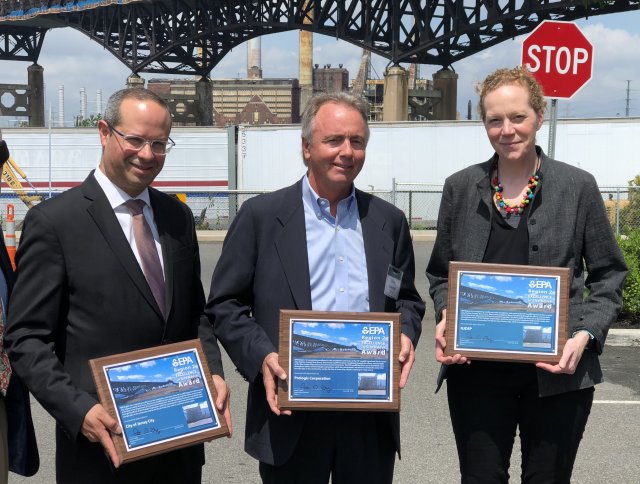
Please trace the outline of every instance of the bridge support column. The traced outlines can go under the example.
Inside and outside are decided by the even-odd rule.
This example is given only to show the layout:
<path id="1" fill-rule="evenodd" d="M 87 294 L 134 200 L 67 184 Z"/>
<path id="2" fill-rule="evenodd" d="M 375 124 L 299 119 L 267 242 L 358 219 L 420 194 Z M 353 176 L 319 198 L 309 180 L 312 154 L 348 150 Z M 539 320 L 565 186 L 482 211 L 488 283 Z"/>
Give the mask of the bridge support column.
<path id="1" fill-rule="evenodd" d="M 196 93 L 197 115 L 196 125 L 201 126 L 214 126 L 213 111 L 213 98 L 211 81 L 207 78 L 203 77 L 196 82 Z"/>
<path id="2" fill-rule="evenodd" d="M 395 65 L 385 71 L 384 78 L 383 121 L 406 121 L 408 118 L 408 73 L 402 66 Z"/>
<path id="3" fill-rule="evenodd" d="M 313 95 L 313 32 L 309 31 L 301 30 L 299 32 L 299 76 L 300 98 L 299 108 L 301 116 L 309 100 Z M 311 24 L 313 21 L 313 10 L 308 15 L 303 18 L 303 24 Z M 305 0 L 303 7 L 306 10 L 310 1 Z"/>
<path id="4" fill-rule="evenodd" d="M 145 86 L 145 80 L 138 75 L 138 74 L 133 73 L 127 78 L 126 85 L 127 88 L 144 88 Z"/>
<path id="5" fill-rule="evenodd" d="M 28 74 L 28 80 L 29 92 L 28 96 L 29 100 L 29 127 L 45 127 L 44 100 L 45 93 L 44 92 L 43 67 L 37 64 L 33 64 L 27 68 Z"/>
<path id="6" fill-rule="evenodd" d="M 457 83 L 458 75 L 450 69 L 444 68 L 433 74 L 434 89 L 441 92 L 440 102 L 435 104 L 433 114 L 434 119 L 439 120 L 453 120 L 457 119 Z"/>

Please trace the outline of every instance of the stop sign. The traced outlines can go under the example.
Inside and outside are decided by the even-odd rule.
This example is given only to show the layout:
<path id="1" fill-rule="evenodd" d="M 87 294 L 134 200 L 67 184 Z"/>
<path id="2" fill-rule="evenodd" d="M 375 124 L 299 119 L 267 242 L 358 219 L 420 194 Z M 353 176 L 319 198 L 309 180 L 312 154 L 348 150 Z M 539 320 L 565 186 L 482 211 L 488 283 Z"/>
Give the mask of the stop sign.
<path id="1" fill-rule="evenodd" d="M 593 64 L 593 47 L 580 30 L 574 23 L 546 20 L 533 30 L 523 43 L 522 48 L 522 63 L 533 75 L 543 88 L 545 96 L 553 98 L 560 98 L 569 99 L 583 86 L 591 79 Z"/>

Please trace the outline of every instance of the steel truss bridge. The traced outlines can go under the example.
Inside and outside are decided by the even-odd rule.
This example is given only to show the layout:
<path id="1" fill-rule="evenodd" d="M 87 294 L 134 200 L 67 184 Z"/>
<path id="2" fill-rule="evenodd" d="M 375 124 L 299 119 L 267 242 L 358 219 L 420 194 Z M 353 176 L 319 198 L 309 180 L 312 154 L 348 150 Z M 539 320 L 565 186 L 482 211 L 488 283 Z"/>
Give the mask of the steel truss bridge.
<path id="1" fill-rule="evenodd" d="M 420 63 L 451 67 L 453 63 L 508 39 L 532 31 L 543 19 L 568 20 L 639 9 L 640 0 L 297 0 L 72 0 L 6 0 L 0 5 L 0 60 L 17 60 L 37 62 L 47 30 L 54 28 L 71 27 L 83 33 L 91 40 L 100 44 L 136 73 L 143 72 L 208 76 L 212 70 L 231 49 L 254 37 L 279 32 L 301 29 L 338 38 L 360 46 L 396 63 Z"/>

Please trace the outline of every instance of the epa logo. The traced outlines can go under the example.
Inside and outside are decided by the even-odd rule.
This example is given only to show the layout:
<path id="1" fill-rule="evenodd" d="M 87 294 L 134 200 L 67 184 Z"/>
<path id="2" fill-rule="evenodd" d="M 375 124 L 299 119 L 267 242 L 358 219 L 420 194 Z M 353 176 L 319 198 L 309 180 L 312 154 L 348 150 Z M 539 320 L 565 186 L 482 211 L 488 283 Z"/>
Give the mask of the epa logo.
<path id="1" fill-rule="evenodd" d="M 192 364 L 194 363 L 192 358 L 190 357 L 192 356 L 185 356 L 181 357 L 175 358 L 172 361 L 172 365 L 173 367 L 182 366 L 188 364 Z"/>
<path id="2" fill-rule="evenodd" d="M 542 289 L 551 289 L 552 287 L 551 283 L 550 281 L 538 280 L 531 280 L 529 283 L 529 288 Z"/>

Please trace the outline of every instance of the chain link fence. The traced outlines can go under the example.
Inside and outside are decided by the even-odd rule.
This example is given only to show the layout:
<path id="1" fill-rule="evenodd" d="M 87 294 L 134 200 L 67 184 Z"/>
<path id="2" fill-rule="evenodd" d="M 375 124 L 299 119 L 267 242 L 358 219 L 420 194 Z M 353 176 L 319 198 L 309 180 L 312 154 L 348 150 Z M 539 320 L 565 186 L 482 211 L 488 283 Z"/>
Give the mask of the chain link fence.
<path id="1" fill-rule="evenodd" d="M 393 204 L 403 211 L 412 230 L 435 230 L 437 226 L 437 218 L 442 195 L 442 185 L 411 184 L 397 183 L 394 191 L 372 191 L 373 194 Z M 199 229 L 217 229 L 222 230 L 227 229 L 234 215 L 245 200 L 264 192 L 246 191 L 231 191 L 227 192 L 187 193 L 187 202 L 194 214 Z M 626 234 L 635 229 L 640 229 L 640 187 L 602 187 L 601 191 L 608 217 L 615 234 Z"/>
<path id="2" fill-rule="evenodd" d="M 442 185 L 396 183 L 392 191 L 372 191 L 373 194 L 393 204 L 403 211 L 412 230 L 436 230 L 438 212 L 442 195 Z M 209 192 L 186 192 L 186 202 L 193 212 L 198 230 L 226 230 L 240 207 L 247 199 L 266 192 L 260 191 L 207 191 Z M 633 230 L 640 229 L 640 187 L 601 187 L 601 192 L 609 220 L 613 229 L 616 234 L 627 234 Z M 0 194 L 0 201 L 2 226 L 6 228 L 6 205 L 14 204 L 16 227 L 19 230 L 27 210 L 26 206 L 12 191 Z M 44 199 L 49 197 L 48 191 L 45 195 L 32 192 L 28 195 L 42 195 Z M 53 197 L 59 192 L 52 192 Z"/>

